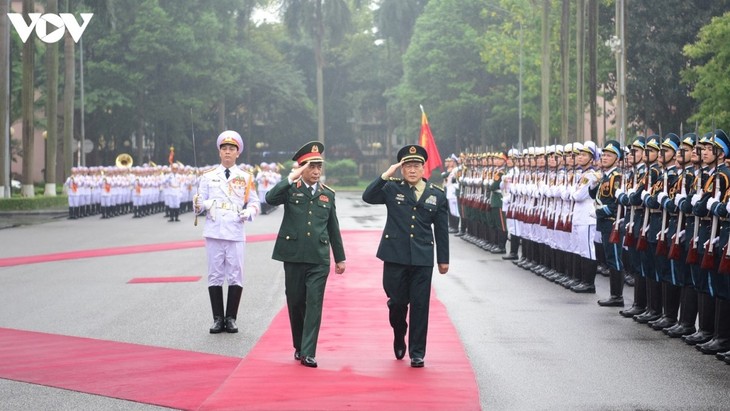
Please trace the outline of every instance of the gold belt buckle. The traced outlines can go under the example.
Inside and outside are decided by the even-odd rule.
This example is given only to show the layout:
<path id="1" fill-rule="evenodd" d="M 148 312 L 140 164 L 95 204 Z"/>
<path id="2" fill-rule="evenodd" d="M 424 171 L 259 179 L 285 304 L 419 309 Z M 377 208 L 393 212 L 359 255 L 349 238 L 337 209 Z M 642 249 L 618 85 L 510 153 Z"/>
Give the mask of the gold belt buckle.
<path id="1" fill-rule="evenodd" d="M 224 202 L 220 204 L 220 208 L 227 210 L 230 209 L 230 204 L 225 202 Z"/>

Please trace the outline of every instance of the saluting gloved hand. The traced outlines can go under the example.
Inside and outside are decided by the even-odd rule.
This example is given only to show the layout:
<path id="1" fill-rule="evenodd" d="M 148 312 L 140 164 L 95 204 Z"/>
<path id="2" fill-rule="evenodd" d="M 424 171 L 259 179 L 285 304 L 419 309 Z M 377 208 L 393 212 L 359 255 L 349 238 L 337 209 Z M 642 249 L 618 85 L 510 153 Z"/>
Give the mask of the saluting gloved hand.
<path id="1" fill-rule="evenodd" d="M 241 222 L 252 221 L 253 217 L 252 219 L 253 214 L 249 209 L 240 210 L 238 214 Z"/>
<path id="2" fill-rule="evenodd" d="M 694 194 L 691 199 L 691 205 L 694 206 L 701 200 L 702 196 L 701 192 L 696 194 Z"/>
<path id="3" fill-rule="evenodd" d="M 713 197 L 709 198 L 706 204 L 706 207 L 708 211 L 712 212 L 713 205 L 719 201 L 719 200 Z"/>

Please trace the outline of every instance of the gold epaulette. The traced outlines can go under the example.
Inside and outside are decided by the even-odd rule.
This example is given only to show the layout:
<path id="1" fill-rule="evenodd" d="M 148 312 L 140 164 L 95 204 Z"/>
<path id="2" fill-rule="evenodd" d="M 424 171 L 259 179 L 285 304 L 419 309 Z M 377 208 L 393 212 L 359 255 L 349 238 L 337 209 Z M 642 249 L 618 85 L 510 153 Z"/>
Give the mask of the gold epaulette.
<path id="1" fill-rule="evenodd" d="M 332 192 L 333 193 L 335 193 L 335 190 L 334 190 L 330 187 L 324 184 L 321 184 L 322 187 Z"/>
<path id="2" fill-rule="evenodd" d="M 439 190 L 443 192 L 444 192 L 444 188 L 438 185 L 431 183 L 431 187 Z"/>
<path id="3" fill-rule="evenodd" d="M 216 166 L 203 170 L 201 170 L 201 175 L 207 174 L 216 170 L 217 168 L 217 166 Z"/>

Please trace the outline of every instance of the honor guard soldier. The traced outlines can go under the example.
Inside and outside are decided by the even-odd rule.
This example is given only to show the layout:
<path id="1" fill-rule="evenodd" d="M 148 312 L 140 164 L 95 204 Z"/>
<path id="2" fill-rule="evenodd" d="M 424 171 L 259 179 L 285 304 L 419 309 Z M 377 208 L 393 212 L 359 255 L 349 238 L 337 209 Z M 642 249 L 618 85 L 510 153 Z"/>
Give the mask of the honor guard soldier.
<path id="1" fill-rule="evenodd" d="M 649 237 L 656 239 L 655 258 L 655 268 L 657 284 L 656 288 L 657 298 L 661 300 L 661 318 L 647 323 L 656 331 L 676 325 L 679 305 L 680 288 L 673 286 L 673 279 L 677 273 L 669 258 L 669 240 L 668 234 L 671 221 L 667 205 L 676 193 L 676 186 L 679 176 L 677 161 L 677 155 L 680 150 L 680 137 L 673 133 L 669 133 L 665 137 L 660 150 L 659 161 L 662 167 L 662 172 L 654 186 L 652 194 L 646 199 L 645 203 L 651 214 Z"/>
<path id="2" fill-rule="evenodd" d="M 325 288 L 330 268 L 330 248 L 334 257 L 337 275 L 344 273 L 346 266 L 344 249 L 335 206 L 335 192 L 319 181 L 322 173 L 324 145 L 319 142 L 309 142 L 300 148 L 292 159 L 300 167 L 292 169 L 288 177 L 271 188 L 266 195 L 266 202 L 273 206 L 284 204 L 284 214 L 274 247 L 272 259 L 284 262 L 285 280 L 285 290 L 294 348 L 294 359 L 307 367 L 318 367 L 315 357 L 320 326 Z"/>
<path id="3" fill-rule="evenodd" d="M 593 237 L 596 221 L 594 202 L 590 195 L 590 190 L 595 189 L 601 178 L 601 173 L 592 166 L 597 154 L 595 143 L 587 140 L 581 147 L 576 158 L 576 172 L 580 174 L 575 191 L 570 195 L 573 201 L 572 234 L 572 239 L 576 247 L 576 251 L 580 262 L 579 266 L 580 282 L 576 285 L 571 286 L 571 291 L 578 293 L 595 293 L 595 278 L 597 271 L 597 263 L 595 255 L 595 248 Z"/>
<path id="4" fill-rule="evenodd" d="M 507 239 L 507 229 L 503 207 L 503 198 L 502 191 L 503 179 L 506 173 L 507 153 L 501 152 L 496 154 L 492 157 L 493 167 L 491 174 L 491 178 L 488 182 L 487 188 L 489 197 L 489 212 L 490 218 L 488 218 L 490 225 L 487 229 L 492 232 L 491 239 L 493 246 L 488 250 L 495 254 L 504 254 L 506 251 L 505 247 Z"/>
<path id="5" fill-rule="evenodd" d="M 645 201 L 652 193 L 661 175 L 661 170 L 658 161 L 661 142 L 658 134 L 647 137 L 645 148 L 644 158 L 647 171 L 643 180 L 629 196 L 630 204 L 643 207 L 643 221 L 635 222 L 641 226 L 636 242 L 636 246 L 641 262 L 641 280 L 645 282 L 646 309 L 643 313 L 633 316 L 634 320 L 640 323 L 645 323 L 659 319 L 661 315 L 661 288 L 657 278 L 655 260 L 656 236 L 658 229 L 656 223 L 652 226 L 652 214 L 656 214 L 655 219 L 659 217 L 661 213 L 653 212 L 646 206 Z"/>
<path id="6" fill-rule="evenodd" d="M 695 210 L 704 205 L 712 217 L 712 223 L 706 245 L 704 259 L 709 260 L 706 264 L 703 259 L 700 267 L 706 277 L 706 287 L 702 292 L 712 299 L 712 303 L 703 307 L 708 311 L 710 305 L 714 305 L 714 312 L 704 313 L 714 319 L 714 331 L 710 340 L 704 343 L 698 343 L 695 348 L 705 354 L 714 354 L 723 353 L 730 350 L 730 263 L 730 253 L 727 249 L 729 224 L 728 219 L 727 205 L 730 200 L 730 170 L 725 163 L 726 159 L 730 157 L 730 142 L 726 133 L 718 128 L 710 139 L 716 158 L 716 167 L 710 182 L 705 187 L 705 193 L 699 201 L 694 206 Z"/>
<path id="7" fill-rule="evenodd" d="M 616 191 L 621 189 L 623 175 L 619 170 L 619 166 L 622 159 L 623 151 L 616 140 L 608 140 L 605 145 L 601 157 L 601 166 L 604 174 L 595 189 L 591 190 L 591 195 L 595 198 L 596 216 L 596 230 L 600 236 L 609 272 L 610 296 L 606 299 L 599 300 L 598 304 L 602 306 L 624 306 L 623 293 L 622 238 L 620 225 L 619 206 L 616 200 Z"/>
<path id="8" fill-rule="evenodd" d="M 237 333 L 238 328 L 235 322 L 242 292 L 244 264 L 245 231 L 243 223 L 251 221 L 258 214 L 260 207 L 252 175 L 240 170 L 235 163 L 243 148 L 243 143 L 239 133 L 228 129 L 218 136 L 217 143 L 221 164 L 202 176 L 194 203 L 195 213 L 200 214 L 206 210 L 206 220 L 203 232 L 208 260 L 208 289 L 214 321 L 209 333 Z M 224 313 L 223 296 L 223 283 L 228 282 L 227 306 Z"/>
<path id="9" fill-rule="evenodd" d="M 385 204 L 387 209 L 387 219 L 376 256 L 383 261 L 383 285 L 388 298 L 389 318 L 394 334 L 393 349 L 397 360 L 404 358 L 407 348 L 411 361 L 411 367 L 419 368 L 424 366 L 431 288 L 431 281 L 434 263 L 434 239 L 438 271 L 445 275 L 449 270 L 448 203 L 444 191 L 423 178 L 424 168 L 428 155 L 423 146 L 409 145 L 399 149 L 397 156 L 398 161 L 367 187 L 361 197 L 368 204 Z M 404 179 L 392 177 L 399 168 Z M 408 347 L 404 341 L 410 323 Z M 410 321 L 406 319 L 410 307 Z"/>
<path id="10" fill-rule="evenodd" d="M 645 287 L 646 283 L 641 275 L 641 261 L 639 253 L 636 247 L 636 240 L 639 236 L 645 208 L 630 203 L 630 194 L 635 193 L 642 182 L 646 173 L 645 154 L 646 137 L 638 135 L 631 144 L 627 157 L 628 165 L 632 168 L 627 178 L 625 191 L 616 195 L 617 200 L 627 211 L 625 218 L 624 246 L 628 284 L 634 286 L 634 295 L 632 307 L 618 312 L 621 316 L 629 318 L 642 313 L 646 310 L 646 294 Z"/>
<path id="11" fill-rule="evenodd" d="M 679 202 L 687 197 L 687 194 L 692 192 L 695 182 L 695 173 L 699 164 L 699 156 L 695 148 L 697 137 L 694 133 L 688 133 L 682 137 L 680 149 L 677 155 L 678 175 L 677 181 L 666 196 L 660 194 L 662 207 L 667 210 L 670 216 L 667 235 L 671 242 L 668 255 L 673 275 L 672 276 L 670 289 L 679 288 L 680 292 L 678 298 L 675 290 L 670 290 L 665 297 L 664 302 L 665 315 L 679 312 L 679 320 L 672 326 L 661 330 L 670 337 L 675 338 L 694 333 L 697 314 L 697 293 L 693 286 L 690 267 L 687 263 L 687 252 L 695 225 L 691 213 L 691 208 L 683 210 L 678 206 Z"/>
<path id="12" fill-rule="evenodd" d="M 446 171 L 442 175 L 444 178 L 444 188 L 449 204 L 449 233 L 458 233 L 459 229 L 459 218 L 460 216 L 458 208 L 457 197 L 459 189 L 458 173 L 459 171 L 458 157 L 454 154 L 453 154 L 445 159 L 445 163 Z"/>

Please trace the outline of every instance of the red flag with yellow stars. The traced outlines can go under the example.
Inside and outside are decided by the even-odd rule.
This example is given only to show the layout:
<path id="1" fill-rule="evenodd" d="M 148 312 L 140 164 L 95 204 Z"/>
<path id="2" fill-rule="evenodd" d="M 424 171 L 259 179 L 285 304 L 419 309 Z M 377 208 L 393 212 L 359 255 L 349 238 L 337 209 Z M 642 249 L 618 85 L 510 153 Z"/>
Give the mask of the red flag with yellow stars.
<path id="1" fill-rule="evenodd" d="M 425 148 L 428 155 L 427 161 L 424 165 L 424 178 L 429 179 L 433 170 L 442 167 L 442 161 L 437 147 L 428 122 L 427 117 L 421 106 L 422 114 L 422 122 L 419 141 L 419 145 Z"/>

